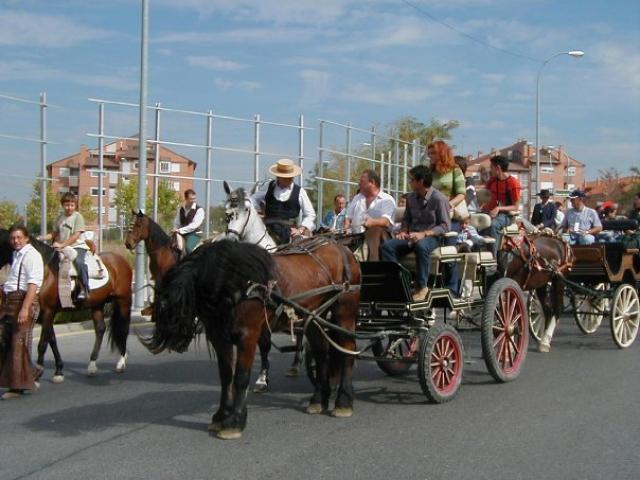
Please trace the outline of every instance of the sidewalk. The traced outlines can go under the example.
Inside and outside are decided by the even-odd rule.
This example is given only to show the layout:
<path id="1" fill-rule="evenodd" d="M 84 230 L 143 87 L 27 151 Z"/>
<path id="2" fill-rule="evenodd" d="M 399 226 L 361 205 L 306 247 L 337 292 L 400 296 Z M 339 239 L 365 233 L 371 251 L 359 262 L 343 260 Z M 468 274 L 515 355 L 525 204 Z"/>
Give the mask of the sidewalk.
<path id="1" fill-rule="evenodd" d="M 71 322 L 63 324 L 58 324 L 54 325 L 54 329 L 56 336 L 62 334 L 89 331 L 94 332 L 94 326 L 93 321 L 88 320 L 81 322 Z M 140 314 L 140 310 L 132 310 L 131 315 L 131 326 L 138 325 L 149 324 L 151 316 L 143 316 Z M 35 325 L 33 332 L 33 338 L 37 340 L 40 338 L 41 330 L 41 325 Z"/>

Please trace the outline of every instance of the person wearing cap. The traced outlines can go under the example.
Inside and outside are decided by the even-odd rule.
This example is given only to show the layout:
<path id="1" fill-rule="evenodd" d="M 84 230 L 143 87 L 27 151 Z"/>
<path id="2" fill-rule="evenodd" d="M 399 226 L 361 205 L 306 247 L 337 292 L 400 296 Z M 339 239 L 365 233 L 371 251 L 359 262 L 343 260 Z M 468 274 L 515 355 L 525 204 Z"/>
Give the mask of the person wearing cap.
<path id="1" fill-rule="evenodd" d="M 196 203 L 196 195 L 195 191 L 191 189 L 187 189 L 184 193 L 185 202 L 179 208 L 174 221 L 174 227 L 171 232 L 175 237 L 178 249 L 188 254 L 194 250 L 200 241 L 202 236 L 202 232 L 201 227 L 205 219 L 205 212 L 203 208 Z"/>
<path id="2" fill-rule="evenodd" d="M 594 209 L 587 207 L 584 202 L 586 195 L 582 190 L 576 189 L 571 192 L 569 196 L 572 208 L 568 209 L 561 225 L 561 230 L 570 235 L 570 244 L 587 245 L 594 243 L 596 235 L 602 231 L 602 225 L 597 213 Z"/>
<path id="3" fill-rule="evenodd" d="M 277 244 L 284 244 L 289 243 L 291 237 L 302 236 L 310 236 L 315 226 L 316 213 L 305 189 L 294 183 L 294 178 L 302 174 L 302 169 L 289 159 L 281 159 L 269 167 L 269 173 L 277 178 L 270 182 L 266 191 L 256 192 L 251 198 L 253 205 L 257 210 L 264 206 L 264 222 L 271 236 Z M 302 214 L 302 221 L 298 224 L 299 214 Z"/>
<path id="4" fill-rule="evenodd" d="M 513 222 L 509 212 L 518 211 L 519 206 L 521 187 L 518 179 L 508 173 L 509 161 L 505 156 L 497 155 L 490 159 L 490 165 L 491 179 L 486 183 L 486 187 L 489 191 L 491 195 L 490 201 L 480 206 L 484 212 L 490 215 L 492 219 L 491 225 L 489 229 L 489 235 L 497 240 L 493 245 L 493 254 L 496 255 L 501 242 L 501 230 Z"/>
<path id="5" fill-rule="evenodd" d="M 550 199 L 550 193 L 548 189 L 541 189 L 538 195 L 542 202 L 535 204 L 531 219 L 532 224 L 540 229 L 546 228 L 555 229 L 555 220 L 557 209 L 555 204 Z"/>
<path id="6" fill-rule="evenodd" d="M 381 190 L 381 178 L 373 168 L 362 171 L 359 181 L 359 191 L 347 206 L 346 216 L 344 227 L 346 231 L 355 234 L 363 233 L 368 251 L 367 261 L 378 261 L 380 257 L 380 245 L 391 237 L 396 206 L 396 202 L 392 196 Z"/>

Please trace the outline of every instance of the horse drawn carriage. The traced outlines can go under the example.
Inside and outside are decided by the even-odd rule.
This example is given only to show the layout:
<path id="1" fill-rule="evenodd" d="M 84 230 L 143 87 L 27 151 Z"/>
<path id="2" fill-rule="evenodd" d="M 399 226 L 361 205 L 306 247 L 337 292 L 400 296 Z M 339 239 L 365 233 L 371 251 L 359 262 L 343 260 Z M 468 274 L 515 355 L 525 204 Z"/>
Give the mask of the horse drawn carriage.
<path id="1" fill-rule="evenodd" d="M 609 316 L 611 335 L 616 345 L 621 348 L 629 347 L 637 336 L 640 323 L 640 302 L 638 293 L 640 285 L 640 250 L 636 244 L 632 246 L 621 241 L 571 246 L 574 257 L 572 269 L 563 278 L 566 289 L 565 295 L 569 299 L 575 320 L 580 330 L 586 334 L 592 334 L 598 329 L 605 317 Z M 628 231 L 630 236 L 637 235 L 638 225 L 635 220 L 616 220 L 603 223 L 603 231 Z M 534 298 L 530 303 L 531 334 L 539 339 L 543 327 L 539 307 Z"/>

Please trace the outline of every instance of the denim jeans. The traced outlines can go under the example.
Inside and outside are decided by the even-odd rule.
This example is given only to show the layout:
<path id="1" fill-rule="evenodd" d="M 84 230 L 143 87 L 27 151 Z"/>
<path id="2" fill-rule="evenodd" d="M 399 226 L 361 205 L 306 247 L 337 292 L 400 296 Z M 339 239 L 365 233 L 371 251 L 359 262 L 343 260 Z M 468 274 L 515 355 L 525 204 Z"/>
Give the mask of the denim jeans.
<path id="1" fill-rule="evenodd" d="M 504 213 L 499 213 L 492 221 L 489 230 L 489 235 L 497 241 L 492 245 L 494 257 L 496 257 L 497 253 L 499 247 L 501 242 L 502 234 L 500 233 L 503 228 L 511 224 L 511 217 Z"/>
<path id="2" fill-rule="evenodd" d="M 380 250 L 381 256 L 381 260 L 385 261 L 398 262 L 399 256 L 403 256 L 413 251 L 416 255 L 417 271 L 417 285 L 420 289 L 428 285 L 430 265 L 430 256 L 433 250 L 440 246 L 439 237 L 426 237 L 416 243 L 411 243 L 407 240 L 392 239 L 384 242 Z"/>
<path id="3" fill-rule="evenodd" d="M 569 243 L 572 245 L 590 245 L 595 243 L 595 237 L 589 234 L 581 235 L 574 233 L 570 233 L 570 238 Z"/>
<path id="4" fill-rule="evenodd" d="M 81 248 L 76 248 L 77 255 L 74 261 L 74 264 L 78 273 L 79 278 L 82 284 L 87 291 L 89 291 L 89 286 L 88 269 L 85 263 L 86 250 Z"/>

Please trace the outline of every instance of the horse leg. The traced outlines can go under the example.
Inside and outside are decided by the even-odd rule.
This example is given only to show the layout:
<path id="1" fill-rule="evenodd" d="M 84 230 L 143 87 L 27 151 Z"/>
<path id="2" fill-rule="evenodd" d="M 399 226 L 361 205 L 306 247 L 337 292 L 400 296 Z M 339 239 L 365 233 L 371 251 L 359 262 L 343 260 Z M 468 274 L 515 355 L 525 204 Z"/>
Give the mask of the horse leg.
<path id="1" fill-rule="evenodd" d="M 258 342 L 261 360 L 261 369 L 258 377 L 255 383 L 253 390 L 254 393 L 263 393 L 268 391 L 269 373 L 270 366 L 268 357 L 271 347 L 271 334 L 266 324 L 262 329 Z"/>
<path id="2" fill-rule="evenodd" d="M 127 353 L 126 348 L 130 325 L 131 318 L 130 314 L 131 306 L 131 296 L 127 295 L 122 297 L 116 298 L 113 302 L 113 314 L 110 322 L 111 348 L 116 347 L 120 355 L 114 371 L 122 374 L 126 369 Z"/>
<path id="3" fill-rule="evenodd" d="M 233 376 L 233 403 L 231 415 L 222 420 L 222 428 L 217 434 L 218 438 L 225 439 L 236 439 L 241 437 L 247 421 L 247 393 L 250 383 L 251 370 L 255 355 L 256 347 L 264 325 L 264 308 L 262 302 L 250 300 L 240 304 L 237 308 L 236 318 L 237 322 L 237 347 L 235 365 Z"/>
<path id="4" fill-rule="evenodd" d="M 294 377 L 299 375 L 299 368 L 302 362 L 303 336 L 302 332 L 295 332 L 296 348 L 294 358 L 291 366 L 286 370 L 285 375 L 289 377 Z"/>
<path id="5" fill-rule="evenodd" d="M 218 409 L 214 414 L 208 427 L 209 431 L 219 432 L 222 428 L 222 422 L 231 415 L 233 406 L 233 390 L 232 386 L 233 374 L 233 362 L 234 358 L 233 345 L 229 343 L 226 344 L 220 341 L 221 336 L 217 334 L 210 340 L 216 353 L 217 360 L 221 385 L 220 403 Z"/>
<path id="6" fill-rule="evenodd" d="M 50 346 L 54 356 L 55 366 L 55 372 L 51 382 L 58 384 L 64 382 L 64 375 L 63 371 L 64 365 L 57 345 L 57 341 L 53 324 L 54 316 L 54 312 L 46 307 L 41 310 L 41 333 L 38 345 L 38 355 L 36 365 L 40 377 L 44 369 L 44 356 L 46 352 L 47 346 Z"/>
<path id="7" fill-rule="evenodd" d="M 353 355 L 346 354 L 339 351 L 334 348 L 330 348 L 329 355 L 332 368 L 338 379 L 338 387 L 335 408 L 331 415 L 335 417 L 350 417 L 353 413 L 353 406 L 354 394 L 352 380 L 352 372 L 355 359 Z M 359 301 L 359 294 L 348 293 L 343 295 L 338 304 L 334 310 L 334 316 L 337 325 L 355 332 L 355 324 L 358 311 Z M 347 350 L 354 351 L 356 347 L 356 343 L 354 338 L 346 335 L 338 335 L 337 342 L 341 347 Z"/>
<path id="8" fill-rule="evenodd" d="M 310 414 L 317 414 L 322 413 L 328 409 L 328 404 L 331 391 L 328 356 L 329 354 L 329 348 L 328 343 L 315 324 L 311 324 L 307 330 L 307 338 L 314 357 L 316 369 L 316 379 L 314 385 L 314 392 L 307 407 L 306 412 Z"/>
<path id="9" fill-rule="evenodd" d="M 98 369 L 96 364 L 106 328 L 106 325 L 104 319 L 104 312 L 102 307 L 94 307 L 92 310 L 92 318 L 94 323 L 95 339 L 94 346 L 90 357 L 90 361 L 87 368 L 87 375 L 91 377 L 96 376 Z"/>
<path id="10" fill-rule="evenodd" d="M 545 331 L 538 346 L 538 352 L 546 353 L 550 351 L 550 345 L 556 326 L 556 317 L 553 312 L 553 308 L 550 304 L 551 300 L 551 295 L 548 294 L 546 285 L 536 290 L 543 309 L 545 320 Z"/>

